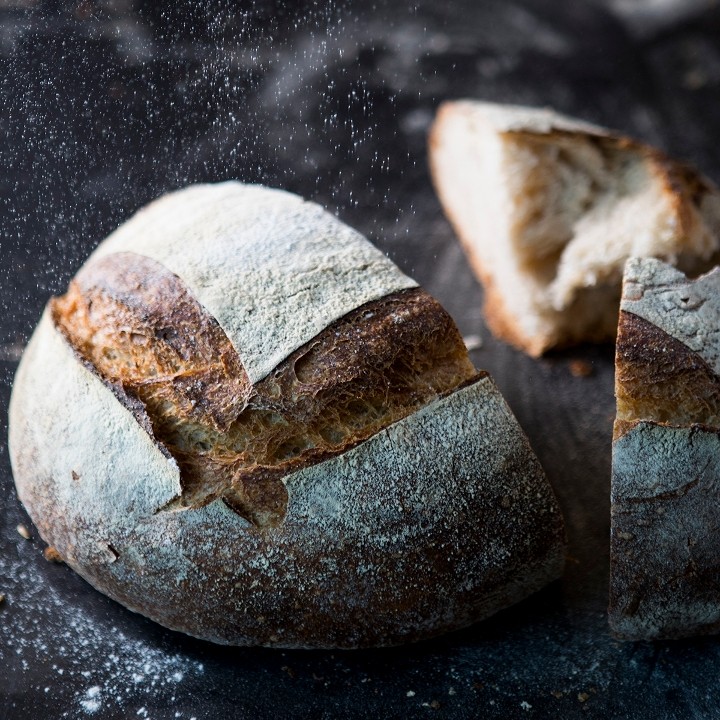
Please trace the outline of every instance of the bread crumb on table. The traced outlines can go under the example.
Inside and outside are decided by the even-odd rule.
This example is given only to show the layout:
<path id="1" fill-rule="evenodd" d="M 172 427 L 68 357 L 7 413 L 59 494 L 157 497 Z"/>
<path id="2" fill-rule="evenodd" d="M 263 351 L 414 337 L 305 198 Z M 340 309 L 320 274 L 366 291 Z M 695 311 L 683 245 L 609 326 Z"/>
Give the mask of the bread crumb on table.
<path id="1" fill-rule="evenodd" d="M 569 362 L 569 367 L 571 374 L 575 377 L 589 377 L 593 372 L 593 367 L 591 363 L 587 361 L 578 359 L 574 359 Z"/>
<path id="2" fill-rule="evenodd" d="M 436 710 L 440 709 L 441 705 L 438 700 L 434 700 L 430 702 L 424 702 L 422 703 L 422 707 L 427 707 Z"/>
<path id="3" fill-rule="evenodd" d="M 481 336 L 476 334 L 471 334 L 462 337 L 466 348 L 469 352 L 470 351 L 478 349 L 482 347 L 483 343 Z"/>
<path id="4" fill-rule="evenodd" d="M 63 563 L 64 561 L 58 551 L 52 546 L 49 546 L 44 549 L 43 553 L 44 557 L 48 562 L 59 563 Z"/>

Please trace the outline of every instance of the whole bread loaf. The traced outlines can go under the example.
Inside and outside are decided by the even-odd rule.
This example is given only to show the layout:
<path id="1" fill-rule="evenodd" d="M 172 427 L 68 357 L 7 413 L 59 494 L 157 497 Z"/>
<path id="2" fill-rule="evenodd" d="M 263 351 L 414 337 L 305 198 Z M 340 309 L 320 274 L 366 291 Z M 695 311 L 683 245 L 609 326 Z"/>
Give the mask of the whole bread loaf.
<path id="1" fill-rule="evenodd" d="M 529 595 L 563 572 L 564 532 L 558 505 L 528 442 L 487 374 L 474 370 L 455 325 L 444 309 L 365 239 L 314 204 L 284 192 L 234 183 L 189 187 L 150 204 L 104 241 L 74 278 L 66 294 L 50 302 L 19 366 L 10 405 L 10 450 L 19 495 L 42 536 L 82 576 L 113 599 L 171 628 L 220 643 L 297 647 L 355 647 L 399 644 L 467 625 Z"/>
<path id="2" fill-rule="evenodd" d="M 693 275 L 710 269 L 720 258 L 720 193 L 714 184 L 691 168 L 642 143 L 549 110 L 466 100 L 443 103 L 439 110 L 430 135 L 430 162 L 434 183 L 446 213 L 484 287 L 486 320 L 493 333 L 535 357 L 551 349 L 586 341 L 599 342 L 615 338 L 623 266 L 628 257 L 658 257 Z"/>
<path id="3" fill-rule="evenodd" d="M 616 351 L 617 415 L 614 428 L 611 503 L 611 566 L 609 615 L 611 628 L 617 638 L 635 640 L 679 637 L 720 632 L 720 548 L 718 494 L 720 487 L 720 268 L 691 281 L 678 270 L 656 259 L 629 259 L 625 272 Z"/>

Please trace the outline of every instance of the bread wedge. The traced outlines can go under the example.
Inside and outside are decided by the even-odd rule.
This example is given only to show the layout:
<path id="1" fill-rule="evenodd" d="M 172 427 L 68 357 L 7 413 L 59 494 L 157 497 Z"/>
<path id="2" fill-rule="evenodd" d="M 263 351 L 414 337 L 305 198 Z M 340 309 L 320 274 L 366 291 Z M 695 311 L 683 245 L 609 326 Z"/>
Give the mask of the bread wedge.
<path id="1" fill-rule="evenodd" d="M 693 275 L 711 268 L 720 257 L 720 192 L 706 177 L 647 145 L 549 110 L 464 100 L 442 104 L 430 133 L 429 156 L 433 181 L 442 204 L 485 291 L 485 316 L 492 333 L 535 357 L 549 350 L 586 341 L 598 342 L 611 340 L 615 337 L 623 265 L 629 256 L 660 258 Z"/>

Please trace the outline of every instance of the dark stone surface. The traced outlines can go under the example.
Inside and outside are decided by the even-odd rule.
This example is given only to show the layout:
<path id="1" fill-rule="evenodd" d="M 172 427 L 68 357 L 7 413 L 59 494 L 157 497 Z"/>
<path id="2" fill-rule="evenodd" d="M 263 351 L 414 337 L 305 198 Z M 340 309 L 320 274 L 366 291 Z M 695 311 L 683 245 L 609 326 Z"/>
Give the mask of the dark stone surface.
<path id="1" fill-rule="evenodd" d="M 435 641 L 398 649 L 368 652 L 297 652 L 219 648 L 166 631 L 105 599 L 64 566 L 46 562 L 38 535 L 24 541 L 14 528 L 28 521 L 14 493 L 6 448 L 6 412 L 0 418 L 0 592 L 7 596 L 0 608 L 0 718 L 327 718 L 525 718 L 704 718 L 720 716 L 720 643 L 712 638 L 660 643 L 617 643 L 608 636 L 606 623 L 613 348 L 586 348 L 534 362 L 488 336 L 479 312 L 481 293 L 431 190 L 426 168 L 425 135 L 434 110 L 441 99 L 461 96 L 546 105 L 637 135 L 695 163 L 720 180 L 720 150 L 717 145 L 720 23 L 716 6 L 631 39 L 621 22 L 591 3 L 519 0 L 424 2 L 255 3 L 89 0 L 73 3 L 8 0 L 0 4 L 0 218 L 0 400 L 5 409 L 19 353 L 50 294 L 60 292 L 96 242 L 140 205 L 167 190 L 197 181 L 236 178 L 283 187 L 319 201 L 364 232 L 447 306 L 465 334 L 481 334 L 485 344 L 472 355 L 477 365 L 490 370 L 528 434 L 560 498 L 569 525 L 570 555 L 564 580 L 484 623 Z M 577 357 L 593 363 L 593 375 L 576 379 L 568 366 Z"/>

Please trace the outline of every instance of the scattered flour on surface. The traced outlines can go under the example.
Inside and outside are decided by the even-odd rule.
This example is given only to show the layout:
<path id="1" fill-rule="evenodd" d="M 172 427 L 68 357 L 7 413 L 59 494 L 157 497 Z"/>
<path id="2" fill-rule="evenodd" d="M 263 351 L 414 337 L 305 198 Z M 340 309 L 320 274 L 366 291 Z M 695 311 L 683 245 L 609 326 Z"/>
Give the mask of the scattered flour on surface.
<path id="1" fill-rule="evenodd" d="M 100 686 L 95 685 L 86 691 L 84 699 L 80 700 L 80 705 L 87 713 L 91 714 L 97 712 L 101 706 L 100 690 L 101 691 Z"/>
<path id="2" fill-rule="evenodd" d="M 40 687 L 49 698 L 62 693 L 61 705 L 75 708 L 58 716 L 64 719 L 109 714 L 115 718 L 119 709 L 124 717 L 150 717 L 147 707 L 160 706 L 172 701 L 180 683 L 192 680 L 204 674 L 203 664 L 189 656 L 125 633 L 106 618 L 94 616 L 79 604 L 74 604 L 44 577 L 31 547 L 27 551 L 0 557 L 0 575 L 7 590 L 8 604 L 3 609 L 8 618 L 0 623 L 0 657 L 5 647 L 17 658 L 17 667 L 22 670 L 18 679 L 19 687 L 29 689 L 33 680 L 28 668 L 48 667 Z M 46 667 L 47 658 L 63 658 L 62 666 L 56 663 Z M 67 704 L 67 692 L 73 694 Z"/>

